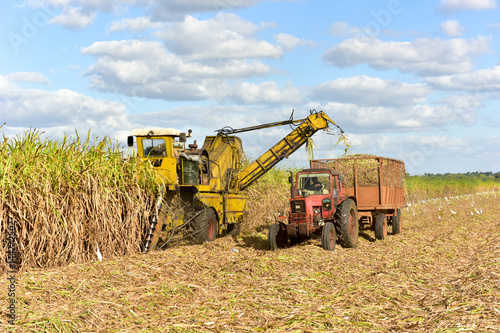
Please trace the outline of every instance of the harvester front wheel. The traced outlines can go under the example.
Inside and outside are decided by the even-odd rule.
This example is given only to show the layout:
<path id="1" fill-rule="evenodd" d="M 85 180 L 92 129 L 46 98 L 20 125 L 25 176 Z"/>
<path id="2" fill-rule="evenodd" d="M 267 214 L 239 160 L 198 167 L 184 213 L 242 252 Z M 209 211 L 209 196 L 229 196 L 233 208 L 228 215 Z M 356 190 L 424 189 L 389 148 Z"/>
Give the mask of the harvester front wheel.
<path id="1" fill-rule="evenodd" d="M 392 234 L 395 235 L 401 233 L 401 210 L 399 209 L 397 209 L 397 211 L 396 215 L 391 217 L 392 230 Z"/>
<path id="2" fill-rule="evenodd" d="M 207 208 L 198 213 L 193 222 L 194 230 L 194 234 L 193 239 L 196 244 L 201 244 L 205 242 L 210 242 L 215 240 L 217 236 L 218 232 L 218 227 L 217 220 L 215 214 L 211 208 Z"/>
<path id="3" fill-rule="evenodd" d="M 276 249 L 285 247 L 288 241 L 288 235 L 286 231 L 281 228 L 279 223 L 275 223 L 270 226 L 268 233 L 268 245 L 270 250 L 276 250 Z"/>
<path id="4" fill-rule="evenodd" d="M 336 214 L 335 218 L 340 228 L 340 234 L 341 245 L 346 248 L 355 248 L 358 242 L 359 226 L 358 213 L 355 202 L 351 199 L 347 199 L 338 205 Z"/>
<path id="5" fill-rule="evenodd" d="M 384 213 L 378 213 L 375 217 L 374 226 L 375 238 L 379 240 L 384 240 L 387 236 L 387 220 Z"/>
<path id="6" fill-rule="evenodd" d="M 332 251 L 335 249 L 336 241 L 336 234 L 334 225 L 330 222 L 328 222 L 324 224 L 322 231 L 322 246 L 325 250 Z"/>

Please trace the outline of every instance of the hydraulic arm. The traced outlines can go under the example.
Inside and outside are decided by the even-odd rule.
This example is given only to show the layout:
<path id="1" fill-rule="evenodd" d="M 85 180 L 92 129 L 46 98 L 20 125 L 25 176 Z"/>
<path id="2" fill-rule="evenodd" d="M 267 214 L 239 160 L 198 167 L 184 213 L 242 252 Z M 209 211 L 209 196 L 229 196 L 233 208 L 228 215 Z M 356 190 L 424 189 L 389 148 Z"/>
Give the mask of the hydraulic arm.
<path id="1" fill-rule="evenodd" d="M 301 124 L 242 171 L 240 173 L 238 177 L 237 186 L 240 191 L 246 188 L 268 171 L 275 165 L 283 159 L 288 157 L 303 145 L 307 140 L 310 137 L 319 130 L 328 128 L 328 123 L 335 125 L 342 131 L 323 111 L 312 114 L 305 119 L 297 120 L 292 120 L 257 126 L 251 128 L 235 130 L 241 132 L 247 130 L 251 130 L 268 127 L 296 123 Z"/>

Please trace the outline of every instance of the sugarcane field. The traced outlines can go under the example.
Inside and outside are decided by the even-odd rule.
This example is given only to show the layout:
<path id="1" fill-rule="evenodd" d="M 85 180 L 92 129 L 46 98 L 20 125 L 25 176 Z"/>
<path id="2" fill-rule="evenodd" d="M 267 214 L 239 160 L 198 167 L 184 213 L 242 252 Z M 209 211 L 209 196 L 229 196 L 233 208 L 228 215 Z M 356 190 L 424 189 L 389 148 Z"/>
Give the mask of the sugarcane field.
<path id="1" fill-rule="evenodd" d="M 0 333 L 373 333 L 500 333 L 500 0 L 377 1 L 273 0 L 18 0 L 2 2 L 0 32 Z"/>
<path id="2" fill-rule="evenodd" d="M 240 193 L 248 198 L 248 207 L 238 233 L 226 234 L 217 231 L 218 237 L 201 242 L 193 241 L 193 235 L 172 233 L 166 241 L 144 251 L 144 242 L 157 206 L 157 175 L 153 167 L 144 166 L 137 158 L 124 159 L 120 147 L 107 140 L 95 142 L 81 137 L 51 141 L 34 130 L 0 143 L 2 193 L 0 217 L 2 236 L 2 290 L 16 291 L 16 318 L 13 324 L 9 318 L 10 293 L 0 293 L 2 330 L 20 332 L 414 332 L 500 332 L 500 182 L 493 175 L 403 176 L 383 183 L 404 190 L 405 201 L 398 215 L 384 217 L 385 234 L 374 234 L 375 225 L 360 223 L 358 240 L 354 247 L 344 246 L 341 233 L 334 249 L 323 242 L 323 235 L 310 232 L 305 238 L 291 238 L 274 251 L 269 248 L 270 226 L 288 215 L 291 220 L 289 169 L 275 166 Z M 380 185 L 392 162 L 372 155 L 353 155 L 337 160 L 339 173 L 332 173 L 332 180 L 360 185 L 356 190 L 361 201 L 362 190 Z M 332 192 L 293 194 L 306 200 L 319 196 L 328 201 Z M 14 227 L 15 253 L 9 252 L 12 233 Z M 348 174 L 354 163 L 358 165 L 355 178 Z M 291 171 L 311 173 L 313 169 Z"/>

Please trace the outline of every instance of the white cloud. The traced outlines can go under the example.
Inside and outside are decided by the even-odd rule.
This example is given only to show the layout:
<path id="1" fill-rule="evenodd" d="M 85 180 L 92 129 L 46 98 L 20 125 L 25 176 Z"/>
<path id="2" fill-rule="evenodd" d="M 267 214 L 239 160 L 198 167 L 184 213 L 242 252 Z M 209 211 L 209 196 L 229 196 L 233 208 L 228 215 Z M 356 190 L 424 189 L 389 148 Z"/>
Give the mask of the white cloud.
<path id="1" fill-rule="evenodd" d="M 235 14 L 227 13 L 219 13 L 213 19 L 203 20 L 199 20 L 191 16 L 187 16 L 183 22 L 169 24 L 164 30 L 158 32 L 157 35 L 173 53 L 187 57 L 192 60 L 213 59 L 234 59 L 257 58 L 279 58 L 283 53 L 281 46 L 272 44 L 266 41 L 256 39 L 255 34 L 260 28 L 251 22 L 242 19 Z"/>
<path id="2" fill-rule="evenodd" d="M 357 77 L 344 78 L 322 83 L 312 89 L 312 98 L 327 101 L 355 104 L 359 106 L 400 106 L 411 105 L 424 102 L 431 91 L 430 87 L 424 84 L 413 84 L 403 83 L 396 80 L 386 80 L 365 76 L 355 76 Z"/>
<path id="3" fill-rule="evenodd" d="M 36 72 L 14 72 L 16 73 L 11 73 L 5 76 L 5 80 L 6 79 L 13 82 L 26 82 L 35 83 L 46 84 L 50 84 L 50 80 L 44 75 L 42 73 Z"/>
<path id="4" fill-rule="evenodd" d="M 278 43 L 279 44 L 285 49 L 288 50 L 292 50 L 298 46 L 301 45 L 305 45 L 314 46 L 314 43 L 310 41 L 306 41 L 305 39 L 301 39 L 292 35 L 288 34 L 281 33 L 273 36 Z"/>
<path id="5" fill-rule="evenodd" d="M 441 104 L 431 105 L 423 104 L 395 107 L 373 106 L 358 106 L 354 104 L 331 102 L 326 103 L 319 108 L 315 105 L 311 107 L 324 110 L 329 114 L 331 118 L 345 130 L 354 133 L 376 133 L 391 132 L 395 133 L 418 132 L 440 128 L 449 124 L 462 124 L 469 125 L 477 120 L 477 110 L 473 108 L 467 109 L 465 115 L 463 109 L 450 105 L 446 105 L 444 100 Z"/>
<path id="6" fill-rule="evenodd" d="M 282 89 L 279 88 L 276 82 L 271 81 L 258 84 L 243 82 L 236 85 L 232 90 L 230 99 L 231 99 L 238 103 L 251 104 L 259 104 L 263 103 L 270 104 L 293 105 L 302 103 L 304 98 L 301 93 L 297 88 L 289 87 Z"/>
<path id="7" fill-rule="evenodd" d="M 443 22 L 440 26 L 441 30 L 449 37 L 458 37 L 464 34 L 465 28 L 462 26 L 460 24 L 457 20 L 450 20 Z"/>
<path id="8" fill-rule="evenodd" d="M 193 13 L 208 12 L 225 11 L 223 10 L 240 9 L 250 7 L 262 0 L 209 0 L 211 1 L 203 0 L 172 0 L 166 1 L 156 0 L 158 1 L 153 1 L 155 8 L 153 12 L 155 19 L 164 21 L 181 20 L 183 19 L 185 15 Z"/>
<path id="9" fill-rule="evenodd" d="M 158 22 L 152 22 L 149 17 L 138 17 L 132 19 L 128 18 L 112 21 L 109 30 L 111 32 L 116 32 L 124 30 L 128 30 L 132 32 L 136 32 L 143 31 L 149 29 L 158 29 L 164 26 L 164 23 Z"/>
<path id="10" fill-rule="evenodd" d="M 356 27 L 349 26 L 346 22 L 337 21 L 332 24 L 329 33 L 337 37 L 341 37 L 343 38 L 348 36 L 350 37 L 354 35 L 361 35 L 361 29 L 360 29 Z"/>
<path id="11" fill-rule="evenodd" d="M 82 30 L 93 23 L 98 15 L 96 11 L 85 12 L 82 8 L 69 7 L 65 7 L 62 12 L 62 13 L 48 21 L 51 24 L 58 24 L 68 29 L 73 30 Z"/>
<path id="12" fill-rule="evenodd" d="M 102 91 L 115 92 L 131 96 L 136 96 L 169 100 L 194 100 L 215 99 L 222 100 L 226 98 L 243 100 L 247 103 L 260 103 L 265 100 L 276 101 L 275 94 L 287 96 L 289 89 L 284 91 L 272 90 L 259 99 L 238 85 L 232 88 L 229 80 L 235 80 L 270 73 L 271 69 L 260 61 L 235 60 L 229 59 L 213 63 L 202 63 L 186 59 L 167 52 L 160 42 L 151 42 L 134 40 L 97 42 L 88 47 L 82 49 L 83 53 L 95 56 L 98 61 L 87 70 L 94 88 Z M 249 88 L 252 92 L 256 87 L 250 84 Z M 247 94 L 238 98 L 237 93 Z"/>
<path id="13" fill-rule="evenodd" d="M 183 20 L 186 15 L 207 12 L 213 12 L 247 8 L 252 6 L 262 0 L 171 0 L 167 1 L 157 0 L 25 0 L 22 6 L 28 6 L 36 8 L 45 7 L 49 6 L 52 9 L 62 9 L 62 13 L 49 21 L 54 24 L 59 24 L 66 28 L 74 30 L 81 30 L 93 23 L 98 12 L 111 13 L 119 15 L 127 12 L 130 7 L 139 7 L 145 9 L 146 13 L 152 17 L 153 21 L 170 22 Z M 136 22 L 132 24 L 136 26 L 140 23 Z M 121 29 L 119 25 L 115 29 Z"/>
<path id="14" fill-rule="evenodd" d="M 500 92 L 500 66 L 495 66 L 491 68 L 478 70 L 465 73 L 460 73 L 452 75 L 433 77 L 426 78 L 426 81 L 432 86 L 437 89 L 448 91 L 464 91 L 473 93 L 480 99 L 496 97 Z"/>
<path id="15" fill-rule="evenodd" d="M 461 10 L 483 10 L 494 9 L 497 7 L 496 0 L 442 0 L 439 9 L 445 12 L 451 12 Z"/>
<path id="16" fill-rule="evenodd" d="M 391 41 L 387 42 L 374 38 L 357 38 L 347 39 L 326 51 L 322 58 L 329 64 L 341 67 L 351 67 L 366 63 L 374 68 L 383 70 L 398 69 L 403 72 L 415 73 L 426 76 L 431 76 L 463 72 L 473 69 L 474 56 L 479 56 L 486 53 L 491 53 L 490 42 L 491 38 L 480 36 L 476 38 L 444 40 L 440 38 L 419 38 L 411 42 L 397 42 Z"/>
<path id="17" fill-rule="evenodd" d="M 2 112 L 2 121 L 10 127 L 25 128 L 32 127 L 42 129 L 51 134 L 60 134 L 65 131 L 71 134 L 76 130 L 86 133 L 90 128 L 94 134 L 103 135 L 111 135 L 130 127 L 125 114 L 125 108 L 124 104 L 103 100 L 99 100 L 65 89 L 53 91 L 46 91 L 38 89 L 24 89 L 11 82 L 5 77 L 0 75 L 0 108 Z"/>

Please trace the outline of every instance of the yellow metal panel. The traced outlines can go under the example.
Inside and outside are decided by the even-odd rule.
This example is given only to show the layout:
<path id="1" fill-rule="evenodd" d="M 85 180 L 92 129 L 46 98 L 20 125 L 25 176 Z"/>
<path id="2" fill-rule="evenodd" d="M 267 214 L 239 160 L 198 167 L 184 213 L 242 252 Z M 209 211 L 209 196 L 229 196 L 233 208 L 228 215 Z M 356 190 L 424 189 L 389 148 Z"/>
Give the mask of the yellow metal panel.
<path id="1" fill-rule="evenodd" d="M 232 194 L 224 194 L 225 209 L 226 219 L 226 223 L 238 223 L 242 222 L 244 215 L 249 211 L 248 204 L 248 198 L 247 196 Z"/>
<path id="2" fill-rule="evenodd" d="M 219 219 L 221 219 L 223 215 L 223 199 L 221 194 L 215 193 L 203 193 L 197 192 L 193 197 L 194 200 L 199 202 L 208 207 L 210 207 L 214 208 L 217 213 Z"/>

